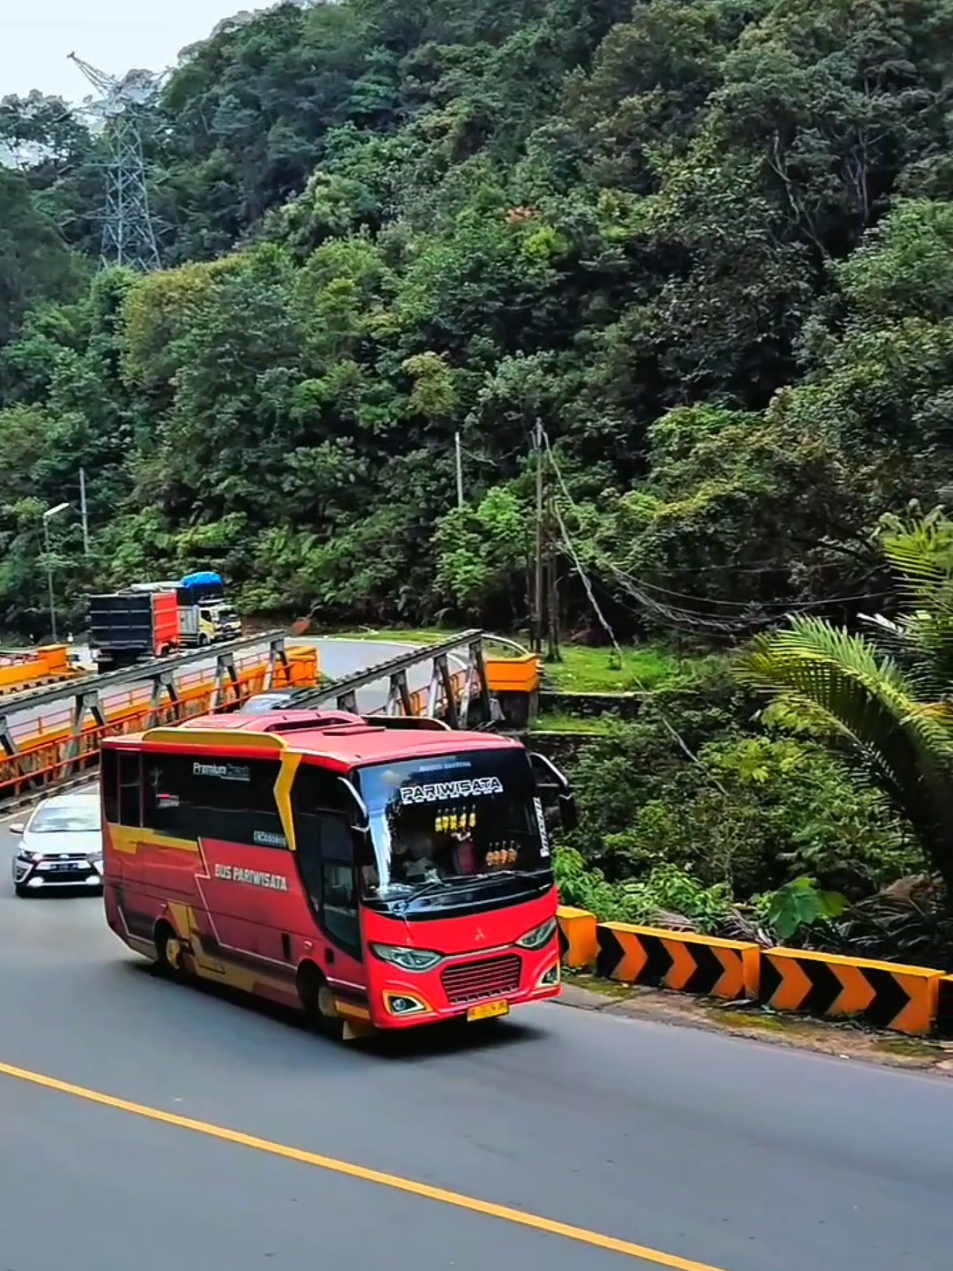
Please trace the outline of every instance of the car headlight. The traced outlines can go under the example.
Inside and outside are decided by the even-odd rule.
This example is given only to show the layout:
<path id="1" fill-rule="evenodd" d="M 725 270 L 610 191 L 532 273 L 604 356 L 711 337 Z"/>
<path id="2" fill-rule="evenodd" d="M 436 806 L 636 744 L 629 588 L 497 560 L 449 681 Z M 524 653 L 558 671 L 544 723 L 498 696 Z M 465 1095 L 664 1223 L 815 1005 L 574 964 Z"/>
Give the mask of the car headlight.
<path id="1" fill-rule="evenodd" d="M 405 971 L 420 972 L 425 971 L 433 967 L 442 960 L 443 955 L 434 951 L 387 945 L 371 942 L 369 947 L 374 956 Z"/>
<path id="2" fill-rule="evenodd" d="M 17 855 L 19 859 L 28 862 L 36 862 L 43 859 L 42 854 L 24 847 L 21 847 Z"/>
<path id="3" fill-rule="evenodd" d="M 556 918 L 550 918 L 526 933 L 515 942 L 517 946 L 529 950 L 537 950 L 543 947 L 552 940 L 556 932 L 557 922 Z"/>

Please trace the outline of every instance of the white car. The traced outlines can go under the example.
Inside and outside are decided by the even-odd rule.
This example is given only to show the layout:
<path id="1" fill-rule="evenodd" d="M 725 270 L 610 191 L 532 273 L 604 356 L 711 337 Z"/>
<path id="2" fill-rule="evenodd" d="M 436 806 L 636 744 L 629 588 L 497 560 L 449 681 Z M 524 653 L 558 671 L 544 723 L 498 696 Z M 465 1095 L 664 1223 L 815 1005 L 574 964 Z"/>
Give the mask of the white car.
<path id="1" fill-rule="evenodd" d="M 85 788 L 51 797 L 40 803 L 33 811 L 27 822 L 9 826 L 11 833 L 21 837 L 20 847 L 12 862 L 13 883 L 17 896 L 24 896 L 34 891 L 67 888 L 101 892 L 103 885 L 103 845 L 98 788 Z"/>

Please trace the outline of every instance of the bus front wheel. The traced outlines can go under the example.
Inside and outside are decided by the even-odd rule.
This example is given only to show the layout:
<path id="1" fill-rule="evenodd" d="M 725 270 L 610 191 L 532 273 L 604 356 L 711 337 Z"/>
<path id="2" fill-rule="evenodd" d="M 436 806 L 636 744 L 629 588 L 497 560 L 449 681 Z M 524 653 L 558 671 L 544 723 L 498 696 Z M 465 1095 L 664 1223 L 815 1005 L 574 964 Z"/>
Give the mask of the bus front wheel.
<path id="1" fill-rule="evenodd" d="M 313 963 L 304 963 L 298 971 L 297 982 L 297 990 L 301 1006 L 309 1026 L 323 1036 L 340 1041 L 343 1036 L 344 1021 L 336 1009 L 329 985 L 323 975 Z"/>

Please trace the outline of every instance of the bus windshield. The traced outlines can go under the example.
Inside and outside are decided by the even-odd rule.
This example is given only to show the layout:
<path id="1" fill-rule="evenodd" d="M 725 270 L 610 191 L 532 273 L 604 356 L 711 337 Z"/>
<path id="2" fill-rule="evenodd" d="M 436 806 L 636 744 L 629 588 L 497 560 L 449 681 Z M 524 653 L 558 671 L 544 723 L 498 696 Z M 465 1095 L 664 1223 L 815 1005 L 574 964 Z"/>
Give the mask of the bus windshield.
<path id="1" fill-rule="evenodd" d="M 364 767 L 358 771 L 361 794 L 368 808 L 375 858 L 373 866 L 365 872 L 365 894 L 385 900 L 403 898 L 454 887 L 459 884 L 549 871 L 551 862 L 542 809 L 536 794 L 532 770 L 526 752 L 500 748 L 450 754 Z"/>

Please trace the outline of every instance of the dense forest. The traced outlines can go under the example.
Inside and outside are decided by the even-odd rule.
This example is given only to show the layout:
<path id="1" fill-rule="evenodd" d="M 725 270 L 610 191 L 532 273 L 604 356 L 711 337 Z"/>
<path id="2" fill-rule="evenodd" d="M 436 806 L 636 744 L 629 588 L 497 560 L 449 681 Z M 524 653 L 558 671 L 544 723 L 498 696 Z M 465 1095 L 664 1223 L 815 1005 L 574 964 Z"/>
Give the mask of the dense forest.
<path id="1" fill-rule="evenodd" d="M 612 633 L 716 648 L 767 635 L 792 613 L 854 626 L 862 613 L 900 614 L 906 597 L 884 546 L 884 517 L 920 514 L 953 500 L 953 0 L 400 0 L 289 4 L 226 23 L 183 55 L 159 96 L 140 113 L 164 268 L 146 275 L 98 267 L 103 141 L 58 99 L 5 97 L 0 115 L 0 626 L 41 637 L 46 628 L 42 510 L 76 496 L 79 468 L 88 476 L 90 554 L 74 514 L 48 525 L 58 594 L 78 614 L 87 588 L 210 566 L 222 570 L 248 612 L 318 612 L 326 622 L 476 622 L 511 630 L 527 621 L 539 466 L 546 480 L 544 535 L 557 572 L 563 628 L 592 620 L 594 600 Z M 711 681 L 599 743 L 584 764 L 582 852 L 563 855 L 565 891 L 631 917 L 647 904 L 640 881 L 599 900 L 599 889 L 654 871 L 670 908 L 723 917 L 730 895 L 761 896 L 803 874 L 859 897 L 922 865 L 923 838 L 889 780 L 860 785 L 813 735 L 749 731 L 753 705 L 716 669 Z M 460 436 L 464 500 L 458 507 L 454 443 Z M 773 691 L 764 648 L 753 686 Z"/>
<path id="2" fill-rule="evenodd" d="M 953 181 L 949 105 L 953 4 L 742 0 L 475 0 L 348 0 L 341 4 L 287 4 L 223 26 L 185 55 L 143 121 L 165 269 L 147 277 L 96 271 L 101 144 L 58 100 L 5 98 L 0 109 L 0 146 L 12 159 L 0 173 L 0 625 L 43 626 L 38 508 L 76 497 L 78 467 L 88 472 L 93 555 L 82 560 L 80 526 L 64 517 L 51 526 L 62 585 L 76 602 L 91 579 L 115 583 L 199 564 L 220 566 L 252 610 L 320 608 L 329 618 L 419 621 L 441 614 L 505 626 L 525 617 L 536 421 L 541 422 L 562 507 L 558 536 L 567 619 L 586 602 L 565 537 L 619 626 L 652 624 L 690 636 L 732 639 L 804 604 L 834 616 L 891 600 L 874 533 L 881 512 L 937 503 L 948 475 L 953 349 Z M 462 434 L 465 507 L 457 508 L 453 434 Z"/>

